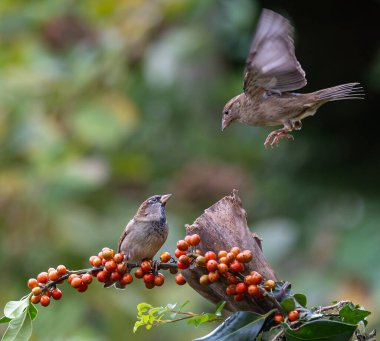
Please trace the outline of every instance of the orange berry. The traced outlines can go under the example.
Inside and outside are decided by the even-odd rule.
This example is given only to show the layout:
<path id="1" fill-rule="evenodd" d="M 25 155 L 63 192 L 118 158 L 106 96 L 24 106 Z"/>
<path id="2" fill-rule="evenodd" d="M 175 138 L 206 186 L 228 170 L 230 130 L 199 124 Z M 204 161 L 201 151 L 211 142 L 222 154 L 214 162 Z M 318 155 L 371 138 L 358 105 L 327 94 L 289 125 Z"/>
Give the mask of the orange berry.
<path id="1" fill-rule="evenodd" d="M 115 263 L 119 264 L 120 263 L 124 260 L 124 255 L 121 253 L 117 253 L 113 258 L 115 262 Z"/>
<path id="2" fill-rule="evenodd" d="M 67 273 L 67 269 L 65 265 L 60 265 L 57 267 L 57 271 L 60 277 L 66 274 Z"/>
<path id="3" fill-rule="evenodd" d="M 174 253 L 175 257 L 179 258 L 181 255 L 186 255 L 187 253 L 186 251 L 182 251 L 177 248 Z"/>
<path id="4" fill-rule="evenodd" d="M 192 245 L 191 242 L 191 235 L 186 235 L 184 239 L 184 240 L 187 244 Z"/>
<path id="5" fill-rule="evenodd" d="M 276 285 L 275 281 L 271 280 L 267 280 L 264 284 L 264 288 L 268 291 L 273 290 L 276 286 Z"/>
<path id="6" fill-rule="evenodd" d="M 237 261 L 233 261 L 230 265 L 230 271 L 237 273 L 238 272 L 243 272 L 244 270 L 244 268 L 243 264 Z"/>
<path id="7" fill-rule="evenodd" d="M 28 288 L 31 289 L 35 288 L 38 285 L 38 281 L 34 278 L 30 278 L 27 283 Z"/>
<path id="8" fill-rule="evenodd" d="M 218 271 L 222 274 L 227 273 L 228 269 L 228 266 L 226 264 L 220 263 L 222 264 L 218 264 Z"/>
<path id="9" fill-rule="evenodd" d="M 209 272 L 208 276 L 208 280 L 212 283 L 217 282 L 220 278 L 220 276 L 218 272 L 216 271 L 214 272 Z"/>
<path id="10" fill-rule="evenodd" d="M 253 284 L 249 285 L 247 290 L 249 295 L 254 296 L 258 296 L 260 294 L 260 290 L 258 286 L 256 285 Z"/>
<path id="11" fill-rule="evenodd" d="M 38 296 L 42 294 L 42 290 L 38 285 L 36 288 L 35 286 L 32 290 L 32 294 L 35 296 Z"/>
<path id="12" fill-rule="evenodd" d="M 229 295 L 235 295 L 236 293 L 236 286 L 235 284 L 231 284 L 227 286 L 226 290 L 226 294 Z"/>
<path id="13" fill-rule="evenodd" d="M 170 261 L 171 259 L 171 254 L 168 252 L 162 252 L 160 256 L 160 260 L 162 263 L 166 263 Z"/>
<path id="14" fill-rule="evenodd" d="M 50 280 L 55 281 L 57 281 L 58 280 L 60 276 L 57 270 L 53 269 L 55 270 L 50 271 L 48 275 Z"/>
<path id="15" fill-rule="evenodd" d="M 151 267 L 151 262 L 147 260 L 146 260 L 142 262 L 140 266 L 141 270 L 145 273 L 146 273 L 150 272 L 152 268 Z"/>
<path id="16" fill-rule="evenodd" d="M 181 285 L 182 285 L 186 284 L 186 280 L 182 274 L 180 273 L 179 273 L 175 276 L 175 280 L 176 284 Z"/>
<path id="17" fill-rule="evenodd" d="M 107 282 L 108 278 L 109 280 L 109 275 L 106 270 L 102 270 L 98 272 L 96 276 L 98 281 L 103 283 Z"/>
<path id="18" fill-rule="evenodd" d="M 198 234 L 194 234 L 191 236 L 190 245 L 195 246 L 199 244 L 201 240 L 201 238 Z"/>
<path id="19" fill-rule="evenodd" d="M 34 304 L 38 304 L 40 301 L 42 295 L 34 296 L 35 295 L 31 296 L 31 302 Z"/>
<path id="20" fill-rule="evenodd" d="M 202 250 L 198 249 L 196 249 L 195 252 L 196 254 L 201 255 L 203 254 Z"/>
<path id="21" fill-rule="evenodd" d="M 263 279 L 261 275 L 261 274 L 255 271 L 253 271 L 250 273 L 252 277 L 252 284 L 253 284 L 257 285 L 261 283 Z"/>
<path id="22" fill-rule="evenodd" d="M 295 321 L 299 319 L 299 312 L 296 310 L 292 310 L 294 311 L 290 311 L 288 314 L 288 318 L 290 322 L 291 322 Z"/>
<path id="23" fill-rule="evenodd" d="M 42 295 L 40 299 L 40 304 L 45 307 L 47 307 L 50 303 L 50 297 L 47 295 Z"/>
<path id="24" fill-rule="evenodd" d="M 98 257 L 99 256 L 94 256 L 92 263 L 93 266 L 96 267 L 100 267 L 102 264 L 102 258 Z"/>
<path id="25" fill-rule="evenodd" d="M 226 258 L 228 262 L 229 263 L 235 260 L 235 255 L 233 253 L 229 252 L 228 254 L 227 252 Z"/>
<path id="26" fill-rule="evenodd" d="M 207 261 L 212 260 L 216 260 L 216 254 L 214 252 L 210 251 L 206 252 L 204 256 L 206 260 Z"/>
<path id="27" fill-rule="evenodd" d="M 122 275 L 126 273 L 127 271 L 127 265 L 124 263 L 119 263 L 121 264 L 117 264 L 117 269 L 116 269 L 119 274 Z"/>
<path id="28" fill-rule="evenodd" d="M 141 268 L 137 268 L 134 272 L 135 277 L 138 278 L 142 278 L 144 275 L 144 273 Z"/>
<path id="29" fill-rule="evenodd" d="M 233 247 L 230 251 L 236 258 L 237 256 L 241 251 L 240 252 L 240 248 L 237 247 Z"/>
<path id="30" fill-rule="evenodd" d="M 253 257 L 252 252 L 249 250 L 245 250 L 241 253 L 243 254 L 244 262 L 245 263 L 247 263 L 251 261 Z"/>
<path id="31" fill-rule="evenodd" d="M 189 244 L 184 240 L 179 240 L 176 245 L 178 250 L 183 251 L 187 251 L 189 247 Z"/>
<path id="32" fill-rule="evenodd" d="M 47 283 L 49 279 L 48 277 L 48 273 L 46 272 L 41 272 L 39 275 L 38 273 L 37 280 L 39 283 Z"/>
<path id="33" fill-rule="evenodd" d="M 155 278 L 155 276 L 151 273 L 146 273 L 143 277 L 144 282 L 146 283 L 150 283 L 154 282 Z"/>
<path id="34" fill-rule="evenodd" d="M 220 263 L 228 265 L 230 263 L 227 258 L 228 257 L 223 257 L 219 258 L 219 261 Z"/>
<path id="35" fill-rule="evenodd" d="M 280 314 L 282 313 L 276 312 L 274 316 L 274 322 L 277 324 L 279 324 L 283 322 L 284 321 L 284 317 Z"/>
<path id="36" fill-rule="evenodd" d="M 188 256 L 184 255 L 183 255 L 179 257 L 178 261 L 183 264 L 186 265 L 188 265 L 190 262 L 190 260 Z"/>
<path id="37" fill-rule="evenodd" d="M 124 286 L 131 283 L 133 280 L 133 276 L 129 273 L 127 273 L 123 275 L 119 282 L 120 282 L 121 285 Z"/>
<path id="38" fill-rule="evenodd" d="M 206 285 L 210 284 L 210 282 L 208 276 L 209 275 L 204 274 L 206 275 L 202 275 L 199 279 L 199 283 L 202 285 Z"/>
<path id="39" fill-rule="evenodd" d="M 218 252 L 218 258 L 220 259 L 227 256 L 227 251 L 222 250 Z"/>
<path id="40" fill-rule="evenodd" d="M 107 261 L 113 259 L 113 258 L 115 254 L 114 250 L 113 250 L 109 248 L 103 248 L 102 250 L 102 254 L 103 258 L 107 260 Z"/>
<path id="41" fill-rule="evenodd" d="M 68 283 L 71 284 L 72 280 L 77 277 L 79 276 L 76 274 L 72 274 L 70 275 L 69 275 L 68 279 Z"/>
<path id="42" fill-rule="evenodd" d="M 81 278 L 77 277 L 72 279 L 71 283 L 70 283 L 73 288 L 78 288 L 82 283 L 82 282 Z"/>
<path id="43" fill-rule="evenodd" d="M 112 259 L 110 260 L 108 260 L 105 264 L 105 268 L 108 272 L 112 272 L 116 270 L 117 266 L 116 262 Z"/>
<path id="44" fill-rule="evenodd" d="M 84 274 L 81 279 L 82 283 L 90 284 L 92 281 L 92 277 L 91 275 L 87 273 L 88 274 Z"/>
<path id="45" fill-rule="evenodd" d="M 52 295 L 53 299 L 58 300 L 62 297 L 62 291 L 60 289 L 56 288 L 54 290 L 53 288 Z"/>
<path id="46" fill-rule="evenodd" d="M 239 294 L 245 293 L 247 290 L 247 286 L 245 284 L 241 282 L 242 283 L 238 283 L 236 286 L 236 293 Z"/>
<path id="47" fill-rule="evenodd" d="M 119 281 L 121 277 L 121 275 L 117 272 L 112 272 L 110 278 L 110 279 L 112 282 Z"/>

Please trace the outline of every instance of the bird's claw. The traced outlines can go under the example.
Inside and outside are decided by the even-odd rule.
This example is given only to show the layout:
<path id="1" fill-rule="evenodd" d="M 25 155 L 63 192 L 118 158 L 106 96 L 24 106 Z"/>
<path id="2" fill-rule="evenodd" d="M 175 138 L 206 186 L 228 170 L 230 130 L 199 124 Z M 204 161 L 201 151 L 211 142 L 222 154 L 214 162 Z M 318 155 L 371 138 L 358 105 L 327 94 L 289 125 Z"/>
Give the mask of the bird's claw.
<path id="1" fill-rule="evenodd" d="M 155 276 L 158 274 L 158 268 L 160 264 L 160 261 L 158 260 L 152 260 L 152 271 Z"/>
<path id="2" fill-rule="evenodd" d="M 289 131 L 280 129 L 281 130 L 277 130 L 270 133 L 266 139 L 264 145 L 266 149 L 269 145 L 270 146 L 273 148 L 274 146 L 278 146 L 278 144 L 281 138 L 285 138 L 294 140 L 294 137 L 290 134 L 286 133 Z"/>

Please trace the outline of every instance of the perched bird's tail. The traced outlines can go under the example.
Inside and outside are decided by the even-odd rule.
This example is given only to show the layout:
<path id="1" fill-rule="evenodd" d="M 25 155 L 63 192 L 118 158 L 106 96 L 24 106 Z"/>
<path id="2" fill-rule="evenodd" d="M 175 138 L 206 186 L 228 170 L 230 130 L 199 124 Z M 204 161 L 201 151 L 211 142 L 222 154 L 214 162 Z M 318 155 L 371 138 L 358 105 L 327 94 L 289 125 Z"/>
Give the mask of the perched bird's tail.
<path id="1" fill-rule="evenodd" d="M 360 85 L 360 83 L 349 83 L 340 85 L 314 92 L 319 100 L 324 101 L 333 101 L 349 99 L 364 99 L 364 93 L 363 89 Z"/>

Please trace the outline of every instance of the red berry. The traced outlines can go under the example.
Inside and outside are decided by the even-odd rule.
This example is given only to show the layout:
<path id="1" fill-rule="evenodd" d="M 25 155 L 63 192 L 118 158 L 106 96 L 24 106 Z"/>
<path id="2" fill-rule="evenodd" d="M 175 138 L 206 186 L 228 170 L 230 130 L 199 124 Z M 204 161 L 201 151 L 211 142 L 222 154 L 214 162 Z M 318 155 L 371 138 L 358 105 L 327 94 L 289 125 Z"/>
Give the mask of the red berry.
<path id="1" fill-rule="evenodd" d="M 70 283 L 73 288 L 78 288 L 82 283 L 82 282 L 81 278 L 77 277 L 72 279 L 71 283 Z"/>
<path id="2" fill-rule="evenodd" d="M 228 276 L 227 279 L 228 284 L 236 284 L 240 282 L 238 281 L 240 281 L 238 277 L 231 275 L 232 276 Z"/>
<path id="3" fill-rule="evenodd" d="M 147 261 L 143 261 L 140 266 L 141 270 L 145 273 L 147 273 L 151 271 L 151 262 L 146 260 Z"/>
<path id="4" fill-rule="evenodd" d="M 52 295 L 53 299 L 58 300 L 62 297 L 62 291 L 60 289 L 56 288 L 54 290 L 53 288 Z"/>
<path id="5" fill-rule="evenodd" d="M 154 282 L 155 276 L 151 273 L 146 273 L 143 277 L 144 282 L 146 283 L 150 283 Z"/>
<path id="6" fill-rule="evenodd" d="M 276 286 L 276 285 L 275 281 L 271 280 L 267 280 L 264 284 L 264 288 L 268 291 L 273 290 Z"/>
<path id="7" fill-rule="evenodd" d="M 236 292 L 239 294 L 245 293 L 247 290 L 247 286 L 243 283 L 238 283 L 236 286 Z"/>
<path id="8" fill-rule="evenodd" d="M 246 275 L 244 279 L 244 281 L 247 285 L 251 285 L 254 284 L 254 279 L 252 275 Z"/>
<path id="9" fill-rule="evenodd" d="M 93 263 L 93 262 L 97 256 L 94 256 L 94 255 L 90 257 L 89 260 L 89 264 L 93 266 L 94 266 Z"/>
<path id="10" fill-rule="evenodd" d="M 231 271 L 236 273 L 238 272 L 242 272 L 244 271 L 244 267 L 243 264 L 237 261 L 233 261 L 230 265 L 230 269 Z"/>
<path id="11" fill-rule="evenodd" d="M 127 271 L 127 265 L 124 263 L 119 263 L 121 264 L 117 264 L 117 272 L 121 275 L 125 274 Z"/>
<path id="12" fill-rule="evenodd" d="M 241 251 L 240 252 L 240 248 L 237 247 L 233 247 L 230 251 L 236 258 L 237 256 Z"/>
<path id="13" fill-rule="evenodd" d="M 34 288 L 38 285 L 38 281 L 34 278 L 32 278 L 28 280 L 27 285 L 29 289 L 33 289 Z"/>
<path id="14" fill-rule="evenodd" d="M 183 251 L 187 251 L 189 247 L 189 244 L 184 240 L 179 240 L 176 245 L 178 250 Z"/>
<path id="15" fill-rule="evenodd" d="M 160 273 L 156 276 L 155 277 L 154 282 L 155 286 L 162 286 L 164 283 L 165 278 L 163 274 Z"/>
<path id="16" fill-rule="evenodd" d="M 108 272 L 112 272 L 116 270 L 117 266 L 116 262 L 112 259 L 113 260 L 108 260 L 105 264 L 105 268 Z"/>
<path id="17" fill-rule="evenodd" d="M 92 277 L 91 275 L 87 273 L 88 274 L 84 274 L 81 279 L 82 283 L 89 284 L 92 282 Z"/>
<path id="18" fill-rule="evenodd" d="M 235 295 L 236 293 L 236 286 L 235 284 L 231 284 L 227 286 L 226 291 L 227 295 Z"/>
<path id="19" fill-rule="evenodd" d="M 40 299 L 42 295 L 37 295 L 39 296 L 31 296 L 31 302 L 34 304 L 38 304 L 40 301 Z"/>
<path id="20" fill-rule="evenodd" d="M 66 274 L 67 273 L 67 269 L 65 265 L 60 265 L 57 267 L 57 271 L 60 277 Z"/>
<path id="21" fill-rule="evenodd" d="M 194 246 L 198 245 L 200 243 L 201 239 L 201 238 L 198 234 L 194 234 L 191 236 L 190 243 L 193 247 Z"/>
<path id="22" fill-rule="evenodd" d="M 102 261 L 103 257 L 103 254 L 104 253 L 100 252 L 99 251 L 98 256 Z"/>
<path id="23" fill-rule="evenodd" d="M 124 286 L 131 283 L 133 280 L 133 276 L 129 273 L 125 273 L 127 274 L 124 274 L 120 280 L 120 283 L 123 287 Z"/>
<path id="24" fill-rule="evenodd" d="M 234 296 L 234 300 L 236 301 L 240 301 L 244 299 L 244 294 L 237 294 L 235 295 Z"/>
<path id="25" fill-rule="evenodd" d="M 187 244 L 192 245 L 191 242 L 191 235 L 186 235 L 184 239 L 184 240 Z"/>
<path id="26" fill-rule="evenodd" d="M 110 279 L 112 282 L 119 281 L 121 277 L 121 275 L 117 272 L 112 272 L 110 278 Z"/>
<path id="27" fill-rule="evenodd" d="M 85 292 L 87 290 L 88 286 L 86 283 L 81 282 L 81 284 L 75 289 L 79 292 Z"/>
<path id="28" fill-rule="evenodd" d="M 186 281 L 184 277 L 181 273 L 179 273 L 175 276 L 175 280 L 176 284 L 181 285 L 182 285 L 186 284 Z"/>
<path id="29" fill-rule="evenodd" d="M 114 258 L 113 258 L 115 262 L 115 263 L 119 264 L 120 263 L 124 260 L 124 255 L 122 253 L 118 253 L 116 254 L 115 254 Z"/>
<path id="30" fill-rule="evenodd" d="M 216 254 L 214 252 L 210 251 L 206 252 L 204 256 L 205 256 L 206 261 L 212 260 L 216 260 Z"/>
<path id="31" fill-rule="evenodd" d="M 154 282 L 149 282 L 147 283 L 146 281 L 145 286 L 147 289 L 151 289 L 155 287 L 155 286 Z"/>
<path id="32" fill-rule="evenodd" d="M 50 303 L 50 297 L 47 295 L 42 295 L 40 299 L 40 304 L 45 307 L 47 307 Z"/>
<path id="33" fill-rule="evenodd" d="M 218 267 L 218 262 L 217 264 L 216 260 L 210 259 L 212 260 L 208 260 L 206 264 L 206 267 L 208 271 L 213 272 L 211 271 L 216 271 Z"/>
<path id="34" fill-rule="evenodd" d="M 176 249 L 174 253 L 175 257 L 179 258 L 181 255 L 186 255 L 187 253 L 186 251 L 182 251 L 178 249 Z"/>
<path id="35" fill-rule="evenodd" d="M 209 272 L 208 276 L 208 280 L 212 283 L 217 282 L 220 278 L 220 276 L 218 272 L 217 271 L 215 272 Z"/>
<path id="36" fill-rule="evenodd" d="M 103 248 L 102 250 L 102 254 L 103 258 L 107 260 L 111 260 L 114 256 L 115 255 L 114 250 L 113 250 L 109 248 Z"/>
<path id="37" fill-rule="evenodd" d="M 178 268 L 182 270 L 187 269 L 189 267 L 189 263 L 185 264 L 178 261 L 177 264 Z"/>
<path id="38" fill-rule="evenodd" d="M 260 290 L 258 286 L 256 285 L 252 284 L 248 286 L 248 294 L 252 296 L 259 296 L 260 292 Z"/>
<path id="39" fill-rule="evenodd" d="M 39 283 L 47 283 L 49 278 L 48 277 L 48 273 L 46 272 L 41 272 L 39 275 L 38 273 L 37 280 Z"/>
<path id="40" fill-rule="evenodd" d="M 171 260 L 171 256 L 169 252 L 162 252 L 160 256 L 160 260 L 162 263 L 166 263 L 170 261 Z"/>
<path id="41" fill-rule="evenodd" d="M 277 324 L 279 324 L 283 322 L 284 321 L 284 317 L 280 314 L 282 313 L 276 312 L 274 316 L 274 322 Z"/>
<path id="42" fill-rule="evenodd" d="M 50 271 L 48 275 L 50 280 L 55 281 L 57 281 L 58 280 L 60 276 L 57 270 L 53 269 L 55 270 Z"/>
<path id="43" fill-rule="evenodd" d="M 261 274 L 257 273 L 259 272 L 253 271 L 251 272 L 252 280 L 252 284 L 258 285 L 259 284 L 262 282 L 262 278 Z"/>
<path id="44" fill-rule="evenodd" d="M 290 322 L 291 322 L 295 321 L 299 319 L 299 312 L 296 310 L 292 310 L 294 311 L 290 311 L 288 314 L 288 318 Z"/>
<path id="45" fill-rule="evenodd" d="M 137 278 L 141 278 L 145 275 L 144 274 L 141 268 L 137 268 L 134 272 L 135 277 Z"/>
<path id="46" fill-rule="evenodd" d="M 188 256 L 184 255 L 183 255 L 179 257 L 178 261 L 183 264 L 188 265 L 190 261 Z"/>
<path id="47" fill-rule="evenodd" d="M 103 283 L 107 282 L 107 281 L 109 278 L 109 274 L 104 270 L 100 271 L 99 271 L 96 276 L 98 281 Z"/>

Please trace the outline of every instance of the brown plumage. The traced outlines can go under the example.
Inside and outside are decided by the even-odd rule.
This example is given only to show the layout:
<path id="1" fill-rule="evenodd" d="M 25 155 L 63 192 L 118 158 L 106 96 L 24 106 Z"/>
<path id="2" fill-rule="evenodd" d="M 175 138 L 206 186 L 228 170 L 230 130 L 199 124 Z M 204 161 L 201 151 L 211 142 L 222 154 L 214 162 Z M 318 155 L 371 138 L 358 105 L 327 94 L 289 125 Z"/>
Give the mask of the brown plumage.
<path id="1" fill-rule="evenodd" d="M 235 121 L 254 126 L 267 126 L 284 125 L 284 127 L 270 133 L 264 143 L 265 147 L 277 145 L 281 138 L 294 138 L 288 132 L 302 129 L 301 120 L 308 116 L 314 115 L 318 108 L 326 102 L 347 99 L 361 99 L 364 93 L 358 83 L 351 83 L 340 85 L 306 94 L 290 92 L 306 86 L 305 73 L 295 56 L 293 38 L 293 29 L 288 20 L 273 11 L 264 9 L 261 14 L 247 60 L 244 78 L 244 92 L 230 100 L 224 107 L 222 121 L 222 131 Z"/>

